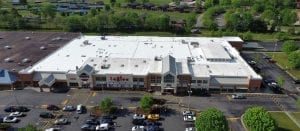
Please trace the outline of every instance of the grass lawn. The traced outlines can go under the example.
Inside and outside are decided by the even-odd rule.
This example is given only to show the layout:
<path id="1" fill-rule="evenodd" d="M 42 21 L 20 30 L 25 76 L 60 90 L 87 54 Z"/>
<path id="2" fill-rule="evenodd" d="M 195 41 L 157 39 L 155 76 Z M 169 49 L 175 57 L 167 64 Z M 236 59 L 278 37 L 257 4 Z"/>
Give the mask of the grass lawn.
<path id="1" fill-rule="evenodd" d="M 290 68 L 288 64 L 288 58 L 287 60 L 288 56 L 285 53 L 281 52 L 277 53 L 279 52 L 275 53 L 267 53 L 268 56 L 272 57 L 272 59 L 276 60 L 279 65 L 284 68 L 288 67 L 286 68 L 288 68 L 287 71 L 291 74 L 298 79 L 300 79 L 300 71 L 298 68 L 297 70 L 293 69 L 288 69 Z"/>
<path id="2" fill-rule="evenodd" d="M 298 112 L 296 113 L 292 113 L 292 114 L 299 123 L 300 121 L 300 113 Z"/>
<path id="3" fill-rule="evenodd" d="M 270 112 L 270 113 L 272 116 L 277 122 L 280 129 L 278 130 L 283 131 L 298 131 L 300 130 L 295 123 L 291 120 L 290 119 L 285 113 L 281 112 Z"/>

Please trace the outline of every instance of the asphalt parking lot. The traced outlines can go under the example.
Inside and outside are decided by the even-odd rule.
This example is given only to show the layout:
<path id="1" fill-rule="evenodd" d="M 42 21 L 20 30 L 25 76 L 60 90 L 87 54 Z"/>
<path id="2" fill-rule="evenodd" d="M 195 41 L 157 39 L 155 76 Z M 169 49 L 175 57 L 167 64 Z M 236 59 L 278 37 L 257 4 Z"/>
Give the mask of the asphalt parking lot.
<path id="1" fill-rule="evenodd" d="M 266 78 L 276 80 L 281 76 L 283 76 L 285 80 L 285 84 L 284 84 L 283 88 L 290 93 L 292 93 L 297 94 L 298 92 L 295 87 L 297 86 L 294 84 L 293 83 L 293 79 L 283 70 L 275 64 L 271 63 L 270 63 L 265 59 L 263 59 L 263 56 L 265 56 L 265 54 L 260 52 L 243 52 L 242 54 L 243 58 L 247 61 L 254 60 L 257 53 L 260 58 L 261 56 L 261 60 L 258 64 L 258 68 L 259 66 L 261 69 L 261 73 L 259 74 L 262 74 L 264 78 Z"/>
<path id="2" fill-rule="evenodd" d="M 21 122 L 11 125 L 16 128 L 25 126 L 30 123 L 37 126 L 42 129 L 53 127 L 54 120 L 44 119 L 39 118 L 39 113 L 47 110 L 44 108 L 48 104 L 54 104 L 62 107 L 65 105 L 71 105 L 75 106 L 78 104 L 83 104 L 89 109 L 93 106 L 99 105 L 101 100 L 106 97 L 110 97 L 113 101 L 115 106 L 119 107 L 123 107 L 131 111 L 120 116 L 115 121 L 117 125 L 114 130 L 117 131 L 125 131 L 130 130 L 133 126 L 131 122 L 133 113 L 131 110 L 138 106 L 139 99 L 145 92 L 111 91 L 92 91 L 84 89 L 73 89 L 66 93 L 55 93 L 39 92 L 28 89 L 23 90 L 11 91 L 0 91 L 0 115 L 3 116 L 8 115 L 3 110 L 6 106 L 13 105 L 21 105 L 29 107 L 31 111 L 27 113 L 27 117 L 21 118 Z M 229 122 L 231 129 L 235 131 L 242 131 L 243 129 L 240 122 L 240 117 L 247 108 L 253 106 L 262 106 L 271 111 L 281 111 L 283 106 L 287 111 L 298 111 L 294 104 L 295 100 L 290 97 L 285 95 L 271 96 L 266 95 L 256 96 L 247 96 L 247 99 L 235 100 L 237 99 L 231 99 L 230 95 L 218 94 L 214 94 L 210 97 L 203 97 L 191 96 L 190 101 L 190 108 L 198 111 L 202 111 L 210 107 L 214 107 L 224 112 Z M 189 97 L 180 97 L 167 95 L 165 96 L 158 96 L 154 95 L 155 98 L 167 99 L 165 106 L 172 109 L 173 113 L 162 115 L 161 126 L 165 131 L 181 131 L 185 129 L 186 125 L 180 112 L 188 108 Z M 85 114 L 77 114 L 74 112 L 68 113 L 60 111 L 52 113 L 59 115 L 63 115 L 64 118 L 68 118 L 71 123 L 68 125 L 61 126 L 64 131 L 79 131 L 81 126 L 89 118 L 89 111 Z M 273 101 L 277 101 L 278 105 Z"/>

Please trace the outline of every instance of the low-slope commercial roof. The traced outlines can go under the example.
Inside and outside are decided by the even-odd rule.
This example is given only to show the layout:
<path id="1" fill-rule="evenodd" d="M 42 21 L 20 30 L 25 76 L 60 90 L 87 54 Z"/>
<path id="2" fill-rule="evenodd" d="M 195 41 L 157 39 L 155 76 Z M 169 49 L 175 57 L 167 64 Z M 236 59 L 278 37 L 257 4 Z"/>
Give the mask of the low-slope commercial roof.
<path id="1" fill-rule="evenodd" d="M 51 72 L 66 73 L 72 70 L 75 71 L 87 64 L 93 67 L 97 75 L 98 74 L 127 74 L 136 75 L 159 74 L 165 73 L 167 71 L 180 74 L 190 74 L 196 77 L 225 76 L 231 76 L 248 77 L 262 79 L 259 75 L 255 73 L 251 67 L 245 62 L 236 49 L 232 47 L 228 41 L 239 41 L 241 38 L 231 37 L 178 37 L 139 36 L 105 36 L 105 38 L 102 36 L 82 36 L 82 37 L 75 39 L 36 64 L 26 70 L 26 72 Z M 220 59 L 220 61 L 209 61 L 208 58 Z M 103 65 L 104 66 L 109 68 L 102 69 Z"/>

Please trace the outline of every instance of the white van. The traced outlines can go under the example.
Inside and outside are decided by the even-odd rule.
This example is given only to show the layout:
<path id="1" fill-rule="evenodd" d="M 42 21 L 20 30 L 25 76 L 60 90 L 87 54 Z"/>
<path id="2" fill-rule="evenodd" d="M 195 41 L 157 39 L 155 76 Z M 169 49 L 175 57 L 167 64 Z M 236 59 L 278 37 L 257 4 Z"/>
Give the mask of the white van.
<path id="1" fill-rule="evenodd" d="M 83 112 L 83 106 L 84 105 L 81 104 L 77 105 L 76 111 L 78 114 L 82 114 Z"/>

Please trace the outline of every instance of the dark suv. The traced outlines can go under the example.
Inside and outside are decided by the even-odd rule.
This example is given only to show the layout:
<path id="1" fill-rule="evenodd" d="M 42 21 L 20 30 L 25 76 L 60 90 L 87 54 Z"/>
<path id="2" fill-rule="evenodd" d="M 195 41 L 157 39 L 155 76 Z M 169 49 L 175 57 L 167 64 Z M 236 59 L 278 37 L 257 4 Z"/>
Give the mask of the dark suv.
<path id="1" fill-rule="evenodd" d="M 55 117 L 52 113 L 46 112 L 42 112 L 41 114 L 40 112 L 40 117 L 43 118 L 54 118 Z"/>

